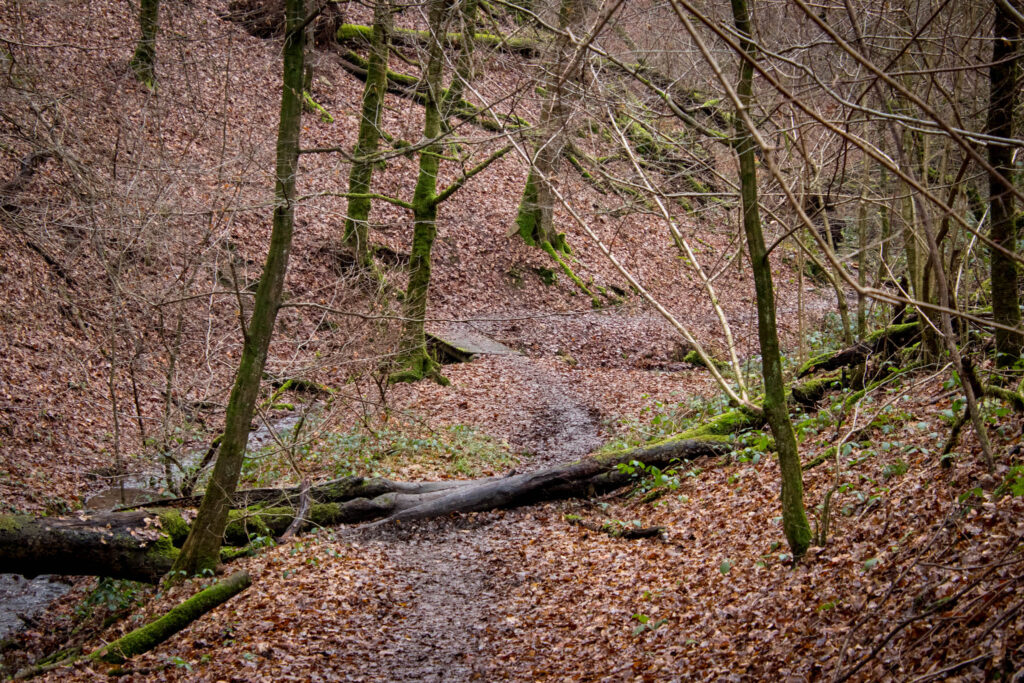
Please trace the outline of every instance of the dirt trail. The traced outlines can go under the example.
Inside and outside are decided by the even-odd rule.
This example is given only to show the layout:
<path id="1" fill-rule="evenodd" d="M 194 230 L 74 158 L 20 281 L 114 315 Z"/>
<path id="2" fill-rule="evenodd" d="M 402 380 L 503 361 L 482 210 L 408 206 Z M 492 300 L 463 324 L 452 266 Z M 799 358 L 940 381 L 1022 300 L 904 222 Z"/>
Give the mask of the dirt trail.
<path id="1" fill-rule="evenodd" d="M 375 643 L 376 650 L 359 654 L 367 659 L 353 671 L 373 671 L 365 675 L 351 671 L 352 659 L 337 673 L 347 680 L 436 681 L 494 680 L 496 663 L 484 647 L 485 636 L 509 628 L 504 622 L 502 603 L 507 592 L 498 582 L 496 568 L 520 562 L 519 556 L 509 557 L 508 533 L 514 533 L 517 511 L 503 515 L 498 523 L 488 515 L 423 521 L 377 533 L 366 542 L 380 545 L 399 574 L 408 580 L 394 590 L 400 603 L 405 603 L 398 619 L 385 631 L 384 640 Z M 532 383 L 537 402 L 522 409 L 530 412 L 532 429 L 517 439 L 538 456 L 519 466 L 520 472 L 581 458 L 601 445 L 594 413 L 580 401 L 566 381 L 548 370 L 539 362 L 517 354 L 500 352 L 502 370 L 511 381 Z"/>

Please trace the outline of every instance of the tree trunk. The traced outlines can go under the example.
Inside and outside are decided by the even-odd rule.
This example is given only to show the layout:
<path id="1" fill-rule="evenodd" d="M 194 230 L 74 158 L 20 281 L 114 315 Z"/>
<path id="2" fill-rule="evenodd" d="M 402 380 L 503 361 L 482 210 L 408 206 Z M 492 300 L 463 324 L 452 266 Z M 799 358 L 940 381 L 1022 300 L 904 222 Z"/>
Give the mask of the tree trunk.
<path id="1" fill-rule="evenodd" d="M 568 253 L 568 247 L 555 230 L 553 223 L 554 197 L 550 185 L 557 170 L 556 165 L 564 146 L 565 111 L 564 106 L 564 88 L 565 70 L 571 53 L 569 40 L 563 35 L 571 24 L 579 24 L 583 3 L 579 0 L 561 0 L 558 25 L 560 30 L 554 42 L 553 55 L 545 71 L 547 77 L 543 79 L 544 100 L 539 124 L 534 135 L 533 160 L 520 203 L 516 221 L 517 231 L 526 244 L 543 248 L 551 247 L 555 252 Z"/>
<path id="2" fill-rule="evenodd" d="M 410 259 L 410 271 L 404 307 L 405 320 L 397 370 L 389 377 L 392 382 L 416 381 L 430 376 L 444 385 L 448 381 L 441 375 L 438 364 L 427 352 L 424 326 L 431 273 L 431 250 L 436 236 L 437 196 L 437 176 L 442 146 L 437 140 L 441 131 L 441 117 L 440 112 L 442 68 L 444 55 L 441 39 L 445 6 L 444 0 L 431 0 L 429 22 L 432 35 L 425 77 L 426 91 L 423 140 L 432 141 L 419 152 L 419 174 L 412 201 L 414 228 Z"/>
<path id="3" fill-rule="evenodd" d="M 216 568 L 232 495 L 235 491 L 245 452 L 252 416 L 281 299 L 294 227 L 294 204 L 302 105 L 304 49 L 304 32 L 301 27 L 305 17 L 304 0 L 287 0 L 282 95 L 277 149 L 275 203 L 270 247 L 255 299 L 252 315 L 244 335 L 243 351 L 228 404 L 224 431 L 217 460 L 198 515 L 186 542 L 173 568 L 188 575 Z"/>
<path id="4" fill-rule="evenodd" d="M 1019 98 L 1018 55 L 1020 48 L 1021 31 L 1012 17 L 1000 3 L 996 1 L 993 31 L 993 54 L 990 69 L 990 98 L 987 126 L 987 134 L 1011 139 L 1014 134 L 1013 118 L 1014 110 Z M 998 172 L 989 178 L 991 238 L 994 243 L 1011 251 L 1016 250 L 1016 237 L 1013 195 L 1007 185 L 1011 181 L 1013 170 L 1013 147 L 992 143 L 988 147 L 990 164 Z M 1017 265 L 1011 257 L 993 249 L 991 253 L 990 270 L 994 322 L 1016 328 L 1020 323 Z M 1024 340 L 1020 334 L 996 328 L 995 333 L 998 366 L 1011 366 L 1020 357 Z M 1013 3 L 1017 8 L 1024 7 L 1019 1 Z"/>
<path id="5" fill-rule="evenodd" d="M 177 553 L 168 535 L 161 531 L 161 525 L 156 515 L 145 510 L 61 518 L 0 515 L 0 573 L 17 573 L 29 577 L 45 574 L 97 575 L 138 581 L 155 582 L 171 568 Z"/>
<path id="6" fill-rule="evenodd" d="M 370 191 L 373 170 L 381 136 L 381 116 L 387 84 L 387 72 L 389 49 L 390 7 L 387 0 L 377 0 L 374 5 L 374 16 L 358 136 L 349 177 L 349 193 L 355 195 L 367 195 Z M 347 245 L 352 249 L 356 264 L 366 272 L 376 272 L 369 240 L 368 223 L 371 201 L 368 196 L 354 196 L 349 199 L 344 238 Z"/>
<path id="7" fill-rule="evenodd" d="M 461 35 L 465 37 L 461 42 L 454 75 L 451 84 L 444 94 L 441 109 L 443 121 L 447 124 L 448 118 L 454 114 L 463 98 L 466 86 L 473 80 L 474 64 L 474 50 L 479 0 L 463 0 L 461 13 L 463 24 Z"/>
<path id="8" fill-rule="evenodd" d="M 151 89 L 155 88 L 156 80 L 155 72 L 156 38 L 159 27 L 159 0 L 141 0 L 139 15 L 140 35 L 130 65 L 137 79 Z"/>
<path id="9" fill-rule="evenodd" d="M 789 416 L 786 402 L 775 314 L 775 303 L 769 257 L 766 251 L 759 214 L 755 156 L 755 140 L 739 115 L 736 122 L 736 148 L 739 159 L 743 221 L 754 278 L 757 298 L 759 343 L 761 350 L 765 391 L 764 410 L 775 439 L 782 477 L 781 491 L 784 532 L 794 556 L 801 557 L 809 546 L 811 535 L 803 504 L 802 474 L 795 436 Z M 757 52 L 751 41 L 751 22 L 747 0 L 732 0 L 732 9 L 742 48 L 752 60 Z M 740 68 L 740 78 L 737 90 L 741 105 L 748 110 L 752 99 L 752 84 L 753 68 L 750 61 L 742 60 Z"/>

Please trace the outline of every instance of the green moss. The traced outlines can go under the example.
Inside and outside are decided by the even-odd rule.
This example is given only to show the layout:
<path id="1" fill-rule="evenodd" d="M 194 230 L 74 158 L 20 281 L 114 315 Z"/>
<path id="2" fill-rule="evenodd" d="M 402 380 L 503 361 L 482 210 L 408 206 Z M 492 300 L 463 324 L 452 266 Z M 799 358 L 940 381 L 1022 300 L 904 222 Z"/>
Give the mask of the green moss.
<path id="1" fill-rule="evenodd" d="M 149 651 L 181 630 L 207 612 L 226 601 L 252 583 L 248 573 L 240 572 L 198 593 L 174 608 L 158 619 L 93 652 L 89 657 L 113 664 L 119 664 L 136 655 Z"/>
<path id="2" fill-rule="evenodd" d="M 918 321 L 894 325 L 874 331 L 866 336 L 864 341 L 870 344 L 874 344 L 886 337 L 900 337 L 907 333 L 917 330 L 920 326 Z"/>
<path id="3" fill-rule="evenodd" d="M 313 99 L 312 95 L 307 91 L 303 91 L 303 100 L 304 110 L 318 114 L 322 123 L 333 123 L 334 119 L 327 109 Z"/>
<path id="4" fill-rule="evenodd" d="M 390 374 L 388 379 L 389 383 L 413 383 L 430 378 L 442 386 L 447 386 L 451 383 L 440 371 L 440 364 L 431 357 L 425 346 L 415 349 L 398 360 L 398 365 L 401 369 Z"/>
<path id="5" fill-rule="evenodd" d="M 740 409 L 736 409 L 722 414 L 703 424 L 680 433 L 673 439 L 700 439 L 726 441 L 732 435 L 748 429 L 760 428 L 764 423 L 765 417 Z"/>
<path id="6" fill-rule="evenodd" d="M 831 459 L 836 453 L 836 446 L 829 446 L 828 448 L 812 460 L 806 463 L 802 466 L 802 470 L 805 471 L 809 470 Z"/>
<path id="7" fill-rule="evenodd" d="M 537 246 L 540 238 L 539 234 L 540 228 L 541 213 L 538 204 L 538 194 L 535 177 L 531 170 L 526 181 L 517 214 L 516 222 L 518 234 L 528 246 Z"/>
<path id="8" fill-rule="evenodd" d="M 419 84 L 420 79 L 414 76 L 409 75 L 387 70 L 386 75 L 388 80 L 397 85 L 407 88 L 413 88 Z M 346 51 L 344 54 L 344 59 L 365 70 L 369 69 L 369 61 L 352 51 Z"/>
<path id="9" fill-rule="evenodd" d="M 692 350 L 683 357 L 682 361 L 688 363 L 702 367 L 706 367 L 706 364 L 696 350 Z M 730 366 L 726 363 L 718 359 L 710 358 L 715 367 L 719 369 L 726 369 Z"/>
<path id="10" fill-rule="evenodd" d="M 249 544 L 241 548 L 227 547 L 222 547 L 220 553 L 220 559 L 222 564 L 226 564 L 241 558 L 255 556 L 259 547 L 263 547 L 262 544 Z"/>
<path id="11" fill-rule="evenodd" d="M 831 359 L 835 355 L 834 352 L 826 352 L 813 357 L 800 366 L 797 372 L 797 376 L 801 376 L 809 374 L 815 370 L 818 365 L 822 364 Z"/>
<path id="12" fill-rule="evenodd" d="M 33 519 L 29 516 L 21 515 L 0 515 L 0 533 L 15 533 L 19 531 Z"/>
<path id="13" fill-rule="evenodd" d="M 705 184 L 692 175 L 686 177 L 686 182 L 692 190 L 692 191 L 706 194 L 711 192 L 711 189 Z"/>
<path id="14" fill-rule="evenodd" d="M 173 544 L 180 547 L 184 542 L 190 531 L 189 526 L 182 517 L 179 511 L 175 510 L 165 510 L 158 513 L 162 531 L 170 538 Z"/>
<path id="15" fill-rule="evenodd" d="M 360 40 L 365 40 L 368 44 L 372 37 L 372 27 L 363 25 L 343 24 L 339 28 L 336 34 L 336 39 L 340 42 L 350 42 Z"/>
<path id="16" fill-rule="evenodd" d="M 601 301 L 595 296 L 581 279 L 576 275 L 568 264 L 563 259 L 560 254 L 550 242 L 545 241 L 541 246 L 561 267 L 563 271 L 577 286 L 580 290 L 590 298 L 594 308 L 601 308 Z M 564 244 L 564 235 L 562 235 L 563 241 Z"/>
<path id="17" fill-rule="evenodd" d="M 151 544 L 146 551 L 147 556 L 151 559 L 156 566 L 162 567 L 166 570 L 170 569 L 178 555 L 178 550 L 174 545 L 170 537 L 162 535 L 159 539 Z"/>
<path id="18" fill-rule="evenodd" d="M 224 543 L 235 546 L 243 546 L 247 544 L 255 537 L 268 537 L 273 534 L 263 518 L 263 512 L 255 514 L 248 510 L 231 510 L 228 516 L 228 522 L 224 536 Z"/>
<path id="19" fill-rule="evenodd" d="M 534 269 L 545 286 L 554 286 L 557 282 L 557 274 L 553 269 L 542 267 Z"/>
<path id="20" fill-rule="evenodd" d="M 813 405 L 832 388 L 841 382 L 842 372 L 835 372 L 821 377 L 812 379 L 795 386 L 791 389 L 791 394 L 795 400 L 804 405 Z"/>

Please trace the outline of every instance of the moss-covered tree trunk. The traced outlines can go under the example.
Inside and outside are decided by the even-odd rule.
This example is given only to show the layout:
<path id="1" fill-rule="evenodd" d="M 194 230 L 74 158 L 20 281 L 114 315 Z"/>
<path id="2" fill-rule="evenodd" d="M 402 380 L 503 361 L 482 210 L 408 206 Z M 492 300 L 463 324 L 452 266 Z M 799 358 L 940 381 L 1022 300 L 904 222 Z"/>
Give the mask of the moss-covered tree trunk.
<path id="1" fill-rule="evenodd" d="M 532 164 L 524 189 L 517 214 L 517 231 L 526 244 L 567 254 L 567 246 L 554 229 L 553 216 L 555 199 L 551 185 L 564 144 L 565 108 L 565 87 L 564 72 L 572 47 L 565 34 L 570 25 L 579 23 L 583 0 L 561 0 L 558 25 L 560 30 L 555 39 L 540 91 L 544 97 L 539 124 L 534 135 Z"/>
<path id="2" fill-rule="evenodd" d="M 171 568 L 177 554 L 169 536 L 165 534 L 158 516 L 147 511 L 130 511 L 68 517 L 33 517 L 25 515 L 0 515 L 0 572 L 21 574 L 30 577 L 43 574 L 98 575 L 140 581 L 155 582 Z"/>
<path id="3" fill-rule="evenodd" d="M 993 54 L 990 69 L 990 100 L 988 113 L 987 132 L 992 135 L 1011 139 L 1014 134 L 1013 115 L 1020 98 L 1019 56 L 1021 48 L 1021 29 L 1001 3 L 996 2 L 993 29 Z M 989 163 L 1000 175 L 990 175 L 990 237 L 994 243 L 1011 251 L 1016 249 L 1016 236 L 1013 195 L 1005 183 L 1013 177 L 1013 148 L 1003 145 L 989 145 Z M 991 288 L 994 321 L 1011 328 L 1019 326 L 1021 319 L 1019 307 L 1017 266 L 1013 259 L 997 250 L 992 250 L 990 264 Z M 1020 334 L 996 328 L 995 335 L 998 365 L 1011 366 L 1020 357 L 1024 339 Z M 1009 0 L 1018 9 L 1024 8 L 1020 0 Z"/>
<path id="4" fill-rule="evenodd" d="M 139 15 L 140 35 L 130 65 L 137 79 L 151 89 L 155 87 L 156 79 L 155 72 L 156 38 L 159 27 L 159 0 L 141 0 Z"/>
<path id="5" fill-rule="evenodd" d="M 378 152 L 381 135 L 381 117 L 387 85 L 390 21 L 390 6 L 387 0 L 377 0 L 374 5 L 374 16 L 365 84 L 363 93 L 360 123 L 357 142 L 353 154 L 354 160 L 351 167 L 349 179 L 349 193 L 354 196 L 349 199 L 345 230 L 345 241 L 353 253 L 357 265 L 366 272 L 376 272 L 369 236 L 368 224 L 371 202 L 369 195 L 374 165 L 374 155 Z"/>
<path id="6" fill-rule="evenodd" d="M 802 474 L 795 436 L 787 408 L 775 314 L 775 304 L 771 271 L 760 221 L 755 160 L 755 142 L 751 131 L 746 128 L 741 117 L 736 118 L 736 148 L 739 159 L 743 221 L 754 278 L 757 300 L 759 341 L 761 350 L 765 391 L 763 408 L 776 443 L 782 479 L 783 528 L 794 557 L 802 556 L 810 544 L 811 535 L 803 504 Z M 751 41 L 751 22 L 747 0 L 731 0 L 735 24 L 739 32 L 742 49 L 753 59 L 756 49 Z M 752 63 L 742 59 L 737 90 L 742 107 L 748 108 L 752 100 Z"/>
<path id="7" fill-rule="evenodd" d="M 276 160 L 275 204 L 270 246 L 248 325 L 244 332 L 243 350 L 227 407 L 225 427 L 216 464 L 192 529 L 174 565 L 174 569 L 189 574 L 216 567 L 231 500 L 236 487 L 245 453 L 252 416 L 282 295 L 294 228 L 294 206 L 303 92 L 304 32 L 301 27 L 305 17 L 305 0 L 287 0 L 285 7 L 285 40 L 283 54 L 283 81 Z"/>
<path id="8" fill-rule="evenodd" d="M 414 227 L 409 266 L 409 278 L 404 305 L 405 318 L 397 371 L 391 375 L 391 381 L 416 381 L 425 377 L 432 377 L 443 383 L 447 382 L 439 373 L 439 366 L 430 356 L 427 350 L 424 327 L 431 275 L 431 253 L 437 230 L 436 223 L 438 199 L 437 194 L 437 177 L 442 149 L 438 140 L 441 130 L 440 105 L 444 55 L 442 41 L 445 0 L 431 0 L 429 12 L 430 31 L 435 38 L 431 41 L 425 77 L 425 105 L 423 140 L 432 141 L 420 151 L 418 177 L 412 201 Z"/>
<path id="9" fill-rule="evenodd" d="M 251 576 L 243 571 L 234 574 L 201 591 L 152 622 L 134 630 L 113 642 L 94 651 L 89 657 L 113 664 L 120 664 L 132 657 L 149 651 L 168 639 L 211 610 L 222 604 L 251 585 Z"/>

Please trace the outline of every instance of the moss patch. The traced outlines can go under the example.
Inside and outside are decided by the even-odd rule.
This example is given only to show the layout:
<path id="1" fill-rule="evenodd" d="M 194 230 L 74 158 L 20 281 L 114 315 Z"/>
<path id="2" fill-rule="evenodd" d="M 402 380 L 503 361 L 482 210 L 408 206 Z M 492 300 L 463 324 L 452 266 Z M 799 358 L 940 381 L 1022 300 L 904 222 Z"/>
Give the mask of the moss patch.
<path id="1" fill-rule="evenodd" d="M 158 513 L 162 531 L 170 538 L 173 544 L 180 547 L 183 544 L 189 533 L 189 526 L 182 517 L 179 511 L 175 510 L 165 510 Z"/>

